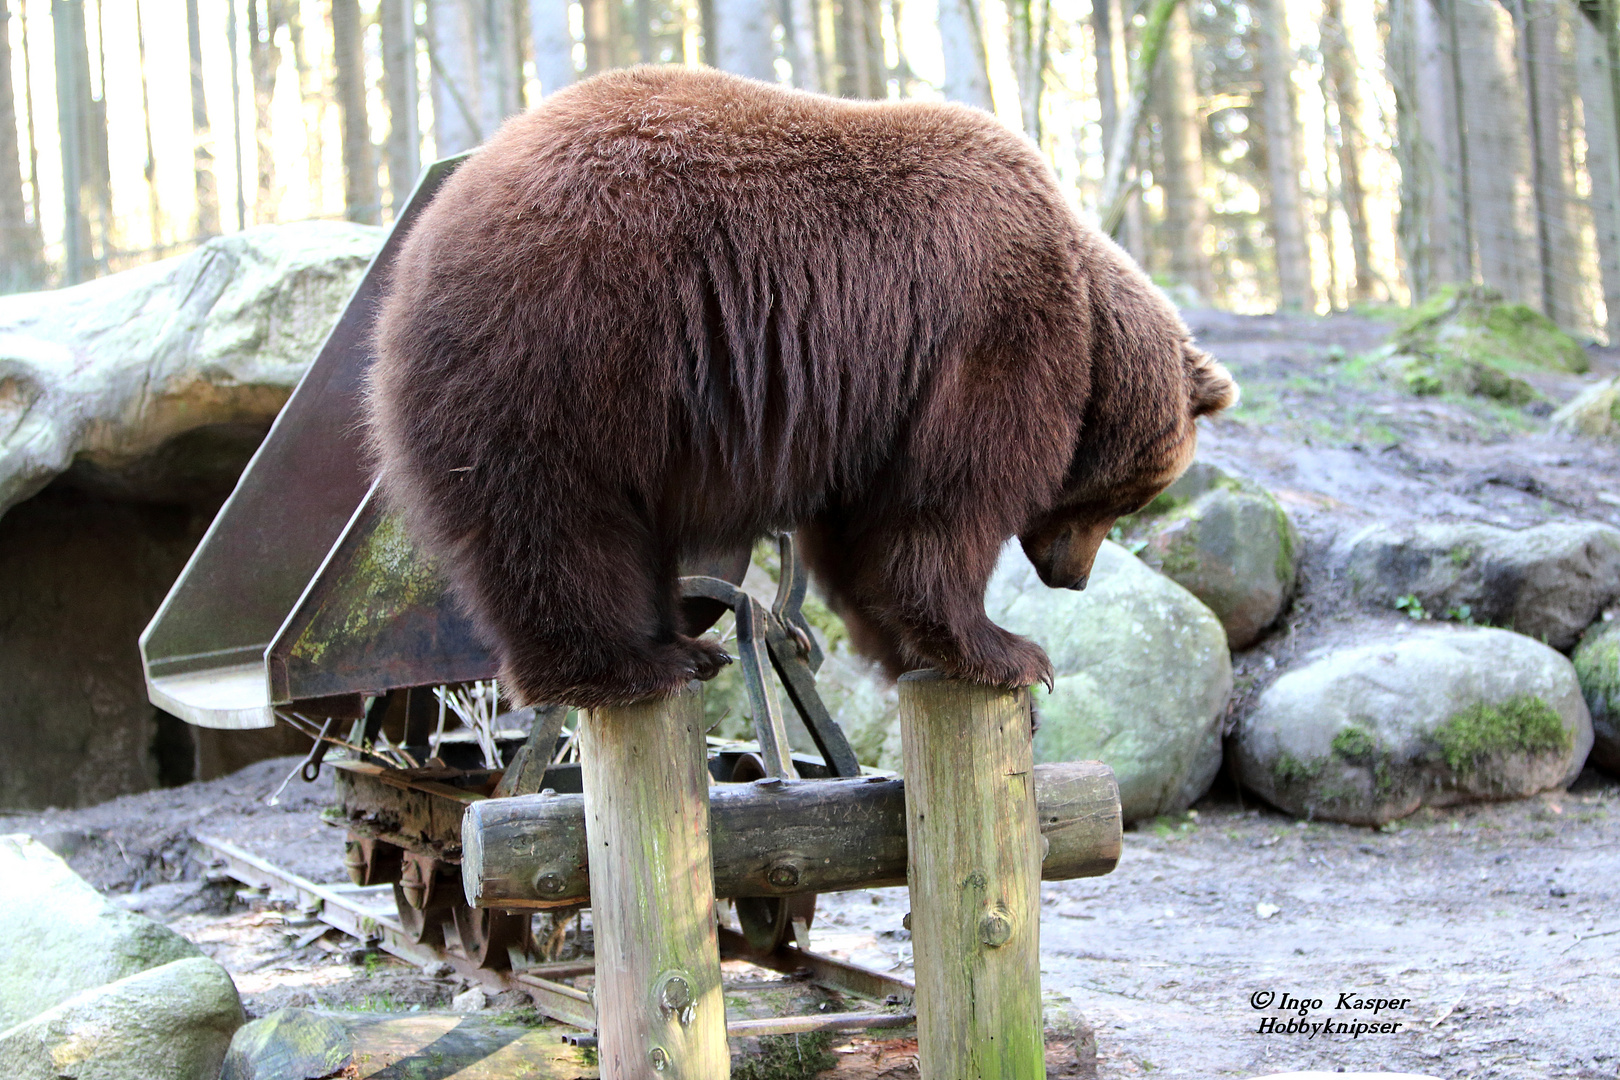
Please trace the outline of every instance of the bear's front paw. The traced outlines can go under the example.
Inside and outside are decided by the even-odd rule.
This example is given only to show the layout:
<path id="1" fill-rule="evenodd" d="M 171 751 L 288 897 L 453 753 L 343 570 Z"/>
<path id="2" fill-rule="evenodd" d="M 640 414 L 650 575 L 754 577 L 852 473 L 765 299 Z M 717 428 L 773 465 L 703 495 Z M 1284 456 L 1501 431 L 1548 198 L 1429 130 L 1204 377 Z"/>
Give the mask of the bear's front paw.
<path id="1" fill-rule="evenodd" d="M 688 656 L 693 670 L 693 678 L 704 681 L 714 678 L 722 668 L 731 663 L 733 659 L 716 639 L 711 637 L 681 638 L 681 644 Z"/>
<path id="2" fill-rule="evenodd" d="M 979 655 L 948 672 L 955 677 L 1011 689 L 1018 689 L 1042 682 L 1050 691 L 1053 684 L 1053 674 L 1050 661 L 1045 651 L 1037 643 L 1001 630 L 1002 639 L 995 646 L 981 649 Z"/>

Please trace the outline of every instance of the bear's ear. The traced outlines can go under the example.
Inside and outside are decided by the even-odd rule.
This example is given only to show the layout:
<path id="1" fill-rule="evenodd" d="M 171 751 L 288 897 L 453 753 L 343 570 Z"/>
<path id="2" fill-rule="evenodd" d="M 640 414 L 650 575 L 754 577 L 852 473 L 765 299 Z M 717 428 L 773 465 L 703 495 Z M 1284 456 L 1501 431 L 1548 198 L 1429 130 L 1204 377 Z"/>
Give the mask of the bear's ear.
<path id="1" fill-rule="evenodd" d="M 1191 414 L 1194 418 L 1217 412 L 1235 405 L 1239 399 L 1239 388 L 1224 366 L 1207 353 L 1188 342 L 1183 346 L 1184 356 L 1190 391 Z"/>

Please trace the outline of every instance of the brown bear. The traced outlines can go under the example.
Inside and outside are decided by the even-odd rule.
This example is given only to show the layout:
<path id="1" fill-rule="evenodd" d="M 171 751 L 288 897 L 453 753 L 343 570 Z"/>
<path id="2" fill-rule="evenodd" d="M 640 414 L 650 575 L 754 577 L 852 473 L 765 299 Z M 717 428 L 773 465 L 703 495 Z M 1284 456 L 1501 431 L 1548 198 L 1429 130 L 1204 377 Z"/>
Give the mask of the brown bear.
<path id="1" fill-rule="evenodd" d="M 820 97 L 707 70 L 647 66 L 604 74 L 562 90 L 503 126 L 443 187 L 403 243 L 380 314 L 368 391 L 369 436 L 384 485 L 420 540 L 442 557 L 464 602 L 501 656 L 503 688 L 516 701 L 596 706 L 670 693 L 728 661 L 717 642 L 684 635 L 678 618 L 676 566 L 684 556 L 732 549 L 774 531 L 797 530 L 808 565 L 862 652 L 894 674 L 926 665 L 958 678 L 1014 687 L 1051 679 L 1045 652 L 987 619 L 982 595 L 1003 544 L 1015 534 L 1048 586 L 1080 588 L 1116 515 L 1136 510 L 1181 474 L 1195 451 L 1195 418 L 1232 404 L 1237 390 L 1222 366 L 1197 349 L 1171 304 L 1111 241 L 1079 222 L 1035 146 L 985 113 L 952 104 L 865 102 Z"/>

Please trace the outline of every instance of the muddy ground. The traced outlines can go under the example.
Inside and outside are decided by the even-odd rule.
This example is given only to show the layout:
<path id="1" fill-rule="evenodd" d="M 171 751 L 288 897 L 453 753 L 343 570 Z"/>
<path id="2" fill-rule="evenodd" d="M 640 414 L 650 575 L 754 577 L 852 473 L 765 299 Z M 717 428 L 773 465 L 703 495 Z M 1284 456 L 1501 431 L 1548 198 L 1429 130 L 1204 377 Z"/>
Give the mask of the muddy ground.
<path id="1" fill-rule="evenodd" d="M 1618 1077 L 1620 1062 L 1620 781 L 1589 769 L 1571 790 L 1522 802 L 1428 811 L 1381 831 L 1296 821 L 1242 798 L 1224 781 L 1187 816 L 1130 829 L 1120 866 L 1111 876 L 1043 887 L 1043 985 L 1054 1037 L 1082 1016 L 1095 1028 L 1101 1075 L 1250 1076 L 1299 1068 L 1402 1070 L 1449 1078 Z M 1478 400 L 1411 397 L 1358 358 L 1385 338 L 1389 327 L 1367 318 L 1297 319 L 1195 313 L 1188 321 L 1244 385 L 1245 403 L 1204 430 L 1202 456 L 1260 479 L 1289 506 L 1303 537 L 1304 591 L 1278 630 L 1236 660 L 1234 715 L 1294 657 L 1321 644 L 1370 636 L 1405 616 L 1354 607 L 1326 567 L 1325 552 L 1337 535 L 1373 521 L 1437 517 L 1521 527 L 1550 520 L 1620 521 L 1620 449 L 1550 431 L 1545 414 L 1599 375 L 1620 369 L 1620 356 L 1594 352 L 1594 375 L 1533 378 L 1549 401 L 1513 409 Z M 274 808 L 264 801 L 295 763 L 277 760 L 210 783 L 135 795 L 84 810 L 0 817 L 0 830 L 31 832 L 50 843 L 93 883 L 188 934 L 232 970 L 251 1014 L 294 1003 L 383 1011 L 442 1007 L 463 984 L 327 941 L 296 948 L 274 912 L 233 905 L 228 887 L 206 885 L 188 847 L 194 831 L 230 839 L 313 880 L 341 880 L 341 836 L 317 817 L 331 799 L 330 783 L 291 782 Z M 910 969 L 903 889 L 822 897 L 813 946 L 887 970 Z M 1261 1034 L 1266 1017 L 1287 1018 L 1281 995 L 1314 1000 L 1307 1019 L 1399 1024 L 1394 1034 Z M 904 1039 L 876 1046 L 857 1039 L 843 1043 L 839 1076 L 915 1076 Z M 1336 1009 L 1341 995 L 1402 1001 L 1378 1014 Z M 1071 1071 L 1054 1056 L 1053 1076 Z"/>

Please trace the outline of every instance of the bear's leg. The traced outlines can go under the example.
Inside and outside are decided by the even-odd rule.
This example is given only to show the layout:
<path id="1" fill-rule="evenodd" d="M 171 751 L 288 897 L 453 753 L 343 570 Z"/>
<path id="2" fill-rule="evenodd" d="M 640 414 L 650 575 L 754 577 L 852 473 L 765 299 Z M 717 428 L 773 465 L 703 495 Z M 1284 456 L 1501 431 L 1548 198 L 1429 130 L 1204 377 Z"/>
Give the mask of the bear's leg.
<path id="1" fill-rule="evenodd" d="M 838 553 L 835 557 L 817 559 L 819 576 L 846 614 L 856 648 L 894 675 L 919 667 L 933 667 L 952 677 L 1012 688 L 1052 681 L 1051 664 L 1041 647 L 994 624 L 984 612 L 983 595 L 1003 542 L 999 536 L 944 532 L 914 523 L 854 531 L 821 522 L 814 546 L 822 553 Z"/>
<path id="2" fill-rule="evenodd" d="M 599 508 L 574 520 L 553 520 L 521 537 L 484 536 L 480 557 L 464 563 L 485 624 L 499 642 L 502 688 L 519 704 L 562 703 L 582 707 L 622 704 L 676 692 L 693 679 L 711 679 L 730 659 L 713 639 L 694 639 L 678 633 L 676 558 L 637 514 L 611 515 Z"/>

